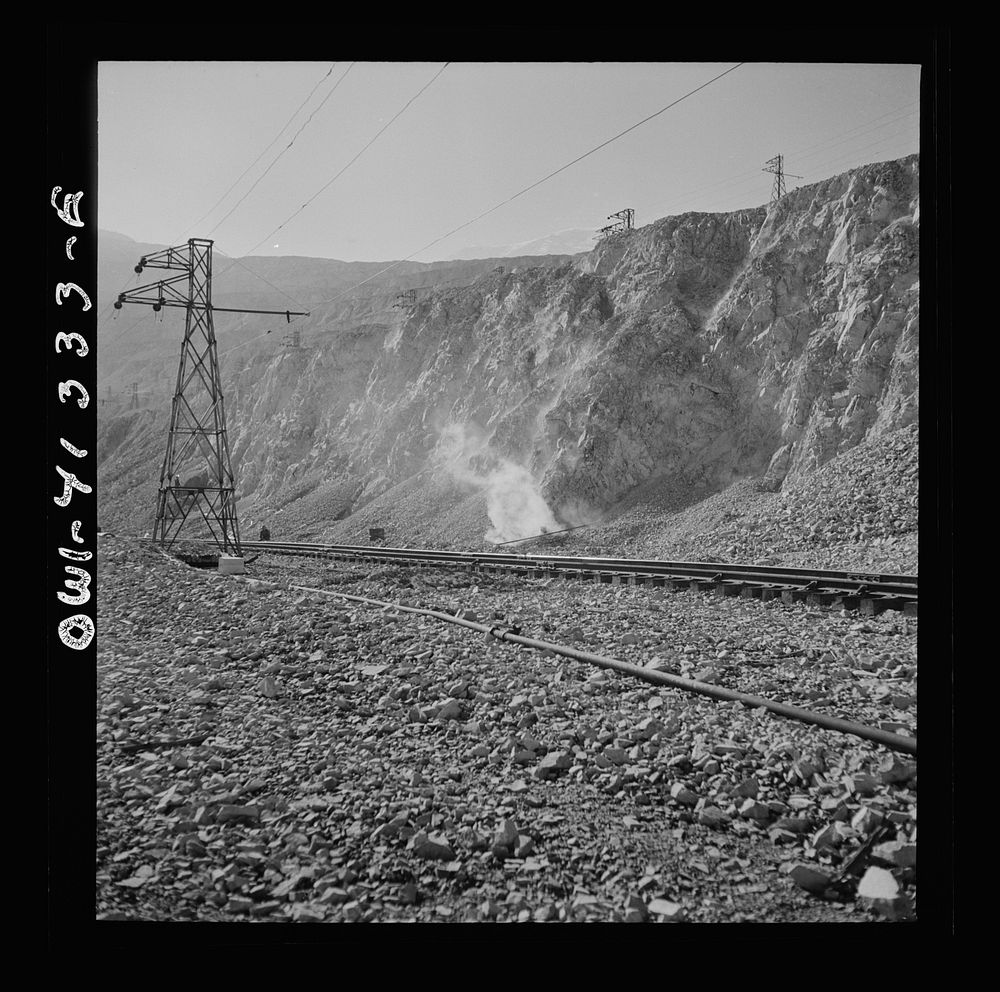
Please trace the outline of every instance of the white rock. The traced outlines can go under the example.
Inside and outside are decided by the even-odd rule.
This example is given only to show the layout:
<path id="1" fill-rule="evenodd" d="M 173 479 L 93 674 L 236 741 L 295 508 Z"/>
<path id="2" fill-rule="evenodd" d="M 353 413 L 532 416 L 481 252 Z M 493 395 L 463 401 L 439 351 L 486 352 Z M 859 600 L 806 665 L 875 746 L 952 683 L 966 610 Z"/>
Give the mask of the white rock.
<path id="1" fill-rule="evenodd" d="M 665 918 L 670 921 L 681 921 L 684 917 L 684 912 L 683 908 L 680 904 L 662 898 L 654 899 L 646 907 L 649 912 Z"/>
<path id="2" fill-rule="evenodd" d="M 893 900 L 899 895 L 900 891 L 898 883 L 889 870 L 873 866 L 868 868 L 858 887 L 857 893 L 859 897 L 876 900 Z"/>

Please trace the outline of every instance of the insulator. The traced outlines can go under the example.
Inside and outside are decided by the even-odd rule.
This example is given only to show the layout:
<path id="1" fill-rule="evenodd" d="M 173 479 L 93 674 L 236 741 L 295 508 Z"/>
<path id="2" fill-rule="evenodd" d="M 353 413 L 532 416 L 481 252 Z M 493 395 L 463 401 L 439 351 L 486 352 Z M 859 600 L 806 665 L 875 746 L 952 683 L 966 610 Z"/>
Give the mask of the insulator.
<path id="1" fill-rule="evenodd" d="M 161 305 L 159 304 L 153 304 L 152 309 L 155 312 L 159 312 L 161 309 Z"/>
<path id="2" fill-rule="evenodd" d="M 122 304 L 120 301 L 116 301 L 113 305 L 114 309 L 118 310 L 122 309 Z"/>
<path id="3" fill-rule="evenodd" d="M 143 270 L 143 268 L 141 264 L 137 264 L 134 268 L 135 273 L 140 274 Z"/>

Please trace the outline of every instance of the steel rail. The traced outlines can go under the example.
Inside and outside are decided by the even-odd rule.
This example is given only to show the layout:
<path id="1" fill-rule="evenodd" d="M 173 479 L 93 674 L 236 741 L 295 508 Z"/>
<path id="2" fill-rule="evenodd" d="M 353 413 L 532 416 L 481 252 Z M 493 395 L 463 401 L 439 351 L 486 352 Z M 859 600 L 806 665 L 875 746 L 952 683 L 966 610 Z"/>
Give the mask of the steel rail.
<path id="1" fill-rule="evenodd" d="M 834 593 L 881 598 L 894 597 L 911 603 L 918 598 L 918 577 L 883 573 L 727 563 L 649 560 L 579 556 L 527 555 L 506 553 L 443 551 L 427 549 L 379 548 L 368 546 L 326 545 L 303 542 L 244 542 L 241 547 L 254 551 L 326 556 L 350 557 L 376 561 L 389 559 L 417 563 L 474 566 L 495 566 L 563 571 L 615 573 L 661 579 L 700 581 L 737 586 L 742 583 L 764 587 L 778 587 L 776 591 L 808 592 L 817 594 Z"/>
<path id="2" fill-rule="evenodd" d="M 762 707 L 781 716 L 875 742 L 895 751 L 916 755 L 916 739 L 793 706 L 773 700 L 641 667 L 605 656 L 584 652 L 559 644 L 525 637 L 501 626 L 489 626 L 438 611 L 414 607 L 348 594 L 298 585 L 288 584 L 287 588 L 429 617 L 468 628 L 500 640 L 544 651 L 603 668 L 611 669 L 652 684 L 668 687 L 728 702 L 738 702 L 753 708 Z M 281 583 L 262 582 L 266 587 L 283 588 Z"/>

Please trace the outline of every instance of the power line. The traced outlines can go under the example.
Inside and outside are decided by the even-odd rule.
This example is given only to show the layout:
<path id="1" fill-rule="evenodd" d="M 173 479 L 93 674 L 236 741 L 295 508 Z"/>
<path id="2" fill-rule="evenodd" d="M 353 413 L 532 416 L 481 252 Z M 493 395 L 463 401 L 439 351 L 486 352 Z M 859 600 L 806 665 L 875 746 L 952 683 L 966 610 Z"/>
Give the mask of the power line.
<path id="1" fill-rule="evenodd" d="M 99 321 L 105 316 L 112 307 L 115 299 L 129 287 L 130 283 L 138 281 L 140 275 L 136 274 L 134 276 L 126 280 L 126 282 L 112 299 L 98 314 L 97 319 Z"/>
<path id="2" fill-rule="evenodd" d="M 905 135 L 909 129 L 909 124 L 891 133 L 885 133 L 875 140 L 859 148 L 853 149 L 838 156 L 836 161 L 855 157 L 869 149 L 882 144 L 887 141 L 895 140 Z M 817 153 L 814 152 L 804 156 L 800 156 L 796 161 L 812 159 Z M 829 149 L 825 149 L 820 154 L 825 155 L 829 153 Z"/>
<path id="3" fill-rule="evenodd" d="M 402 259 L 395 262 L 335 297 L 319 302 L 316 306 L 338 300 L 393 268 L 412 259 L 419 254 L 523 195 L 644 124 L 657 117 L 691 96 L 746 64 L 741 62 L 683 95 L 654 113 L 639 121 L 536 181 L 496 204 L 492 207 L 460 225 Z"/>
<path id="4" fill-rule="evenodd" d="M 745 64 L 738 63 L 675 100 L 579 156 L 468 221 L 431 242 L 409 256 L 394 263 L 333 298 L 320 302 L 329 303 L 339 299 L 402 263 L 410 259 L 528 192 L 675 106 Z M 349 168 L 444 71 L 451 63 L 447 62 L 438 71 L 349 162 L 290 216 L 245 253 L 247 257 L 305 209 Z M 241 264 L 234 257 L 233 264 Z M 220 276 L 231 269 L 231 264 Z"/>
<path id="5" fill-rule="evenodd" d="M 272 283 L 265 277 L 261 274 L 254 271 L 237 258 L 233 257 L 231 260 L 233 264 L 229 266 L 219 274 L 218 278 L 231 270 L 234 265 L 238 265 L 250 274 L 268 285 L 286 298 L 300 306 L 306 307 L 307 305 L 293 297 Z"/>
<path id="6" fill-rule="evenodd" d="M 393 263 L 342 293 L 328 300 L 322 301 L 318 305 L 334 302 L 343 298 L 362 286 L 395 267 L 404 262 L 412 259 L 412 255 L 408 258 Z M 232 346 L 219 353 L 219 357 L 233 351 L 260 340 L 272 333 L 269 331 L 248 340 Z M 372 317 L 386 308 L 382 308 L 382 310 L 371 309 L 360 315 L 359 319 L 363 318 Z M 873 144 L 865 147 L 873 147 L 899 135 L 884 137 Z M 756 180 L 758 175 L 758 169 L 749 174 Z M 856 152 L 850 152 L 849 157 L 858 153 Z M 825 170 L 831 166 L 822 166 L 821 168 Z M 729 210 L 715 212 L 732 212 Z M 419 251 L 414 253 L 419 255 Z"/>
<path id="7" fill-rule="evenodd" d="M 229 266 L 216 278 L 220 277 L 237 265 L 256 278 L 262 281 L 296 305 L 306 307 L 306 305 L 275 285 L 263 275 L 252 270 L 237 258 L 233 257 Z M 104 345 L 116 342 L 148 318 L 153 314 L 147 314 L 132 325 L 107 340 Z M 98 316 L 98 320 L 105 315 L 113 304 L 109 303 Z"/>
<path id="8" fill-rule="evenodd" d="M 875 157 L 870 159 L 862 165 L 854 166 L 849 164 L 854 157 L 853 153 L 842 157 L 823 167 L 824 171 L 830 170 L 827 179 L 855 168 L 860 168 L 886 161 L 893 161 L 907 156 L 894 151 L 887 151 L 875 153 Z M 884 142 L 878 142 L 868 148 L 874 148 Z M 906 154 L 915 154 L 913 151 Z"/>
<path id="9" fill-rule="evenodd" d="M 418 251 L 412 255 L 393 263 L 359 283 L 342 293 L 330 299 L 321 301 L 313 306 L 313 307 L 334 302 L 348 295 L 355 290 L 395 267 L 404 262 L 412 259 L 414 255 L 421 253 Z M 893 138 L 898 137 L 898 135 L 894 135 L 887 138 L 883 138 L 873 144 L 861 149 L 863 151 L 869 148 L 882 143 L 886 140 L 890 140 Z M 753 170 L 755 171 L 749 175 L 752 175 L 756 182 L 756 178 L 759 174 L 759 170 Z M 848 158 L 858 153 L 857 152 L 850 152 Z M 428 245 L 424 249 L 420 249 L 421 252 L 432 245 Z M 726 210 L 724 211 L 715 211 L 718 212 L 730 212 L 730 210 Z M 819 167 L 825 169 L 830 167 Z M 742 209 L 740 208 L 731 208 L 734 209 Z M 437 240 L 444 240 L 442 238 Z M 437 243 L 436 241 L 431 244 Z"/>
<path id="10" fill-rule="evenodd" d="M 272 283 L 262 275 L 249 268 L 238 259 L 232 258 L 232 264 L 222 274 L 229 271 L 234 265 L 238 265 L 253 276 L 259 279 L 297 305 L 305 307 L 307 305 L 302 303 Z M 136 322 L 109 338 L 103 343 L 106 346 L 116 342 L 154 315 L 148 312 Z M 111 307 L 110 303 L 101 314 Z"/>
<path id="11" fill-rule="evenodd" d="M 328 300 L 322 301 L 318 305 L 334 302 L 348 295 L 355 290 L 402 263 L 412 259 L 412 255 L 410 257 L 393 263 L 342 293 Z M 893 140 L 899 136 L 899 134 L 882 136 L 878 141 L 869 144 L 860 149 L 853 150 L 847 154 L 846 159 L 856 156 L 859 152 L 884 144 L 887 140 Z M 224 355 L 232 351 L 236 350 L 268 336 L 271 332 L 269 331 L 248 340 L 232 346 L 218 353 L 220 358 Z M 258 273 L 254 272 L 237 259 L 233 258 L 233 264 L 239 265 L 255 276 L 266 282 L 279 292 L 300 305 L 305 306 L 272 284 Z M 738 176 L 730 180 L 726 180 L 688 192 L 685 196 L 690 194 L 721 185 L 729 184 L 742 178 Z M 825 165 L 815 167 L 815 171 L 822 171 L 826 173 L 835 166 L 836 163 L 844 159 L 846 156 L 842 156 Z M 756 181 L 758 177 L 758 169 L 752 172 L 744 174 Z M 363 317 L 374 316 L 382 310 L 371 310 L 362 315 Z M 126 333 L 148 318 L 148 316 L 143 318 L 131 327 L 127 329 Z M 743 209 L 741 208 L 725 208 L 714 212 L 729 212 L 735 209 Z M 750 179 L 744 179 L 736 184 L 745 184 Z M 418 250 L 414 255 L 420 253 Z M 111 340 L 117 340 L 117 337 Z"/>
<path id="12" fill-rule="evenodd" d="M 847 141 L 853 140 L 871 131 L 886 127 L 904 120 L 911 116 L 916 112 L 908 109 L 919 105 L 917 101 L 898 107 L 884 113 L 875 118 L 872 118 L 857 125 L 856 126 L 822 141 L 791 152 L 790 154 L 801 156 L 806 152 L 810 152 L 814 149 L 822 148 L 826 146 L 830 146 L 834 147 Z M 399 264 L 400 262 L 409 260 L 418 254 L 442 240 L 443 240 L 465 227 L 475 222 L 494 210 L 507 203 L 540 184 L 579 161 L 613 141 L 656 116 L 662 113 L 667 109 L 675 104 L 671 104 L 664 108 L 627 129 L 601 145 L 595 147 L 595 148 L 581 156 L 540 180 L 504 201 L 491 208 L 487 211 L 463 225 L 457 228 L 416 252 L 407 258 L 401 260 L 375 274 L 339 296 L 332 298 L 331 300 L 321 301 L 323 303 L 331 302 L 356 289 Z M 686 197 L 695 193 L 710 189 L 728 186 L 734 184 L 739 185 L 744 184 L 751 179 L 756 180 L 759 175 L 759 170 L 754 169 L 720 181 L 715 183 L 709 184 L 687 191 L 679 196 Z M 258 273 L 252 271 L 236 259 L 234 258 L 232 263 L 238 264 L 252 274 L 256 276 L 283 295 L 294 302 L 298 305 L 305 307 L 305 304 L 286 293 L 278 287 L 271 283 L 264 277 Z M 260 243 L 254 247 L 251 251 L 255 250 L 260 245 L 280 229 L 280 227 L 273 232 L 265 237 Z M 327 185 L 328 186 L 344 171 L 348 168 L 345 166 L 345 170 L 341 170 L 341 172 L 331 180 Z M 716 80 L 713 79 L 704 84 L 697 89 L 701 89 L 708 85 Z M 696 89 L 690 93 L 680 98 L 682 100 L 698 91 Z M 874 147 L 874 145 L 870 144 L 856 151 L 863 151 L 870 147 Z M 726 75 L 727 73 L 740 66 L 735 66 L 720 75 Z M 892 116 L 900 113 L 900 111 L 909 111 L 905 113 L 898 117 Z M 659 205 L 655 206 L 650 210 L 658 210 L 662 203 Z M 313 199 L 321 193 L 325 187 L 318 192 L 312 199 Z M 220 276 L 230 269 L 232 266 L 220 273 Z M 894 118 L 891 120 L 885 122 L 885 118 Z M 804 157 L 808 158 L 814 157 L 810 154 Z M 878 125 L 874 128 L 869 126 L 874 124 Z M 299 211 L 309 204 L 307 203 L 297 212 L 301 212 Z M 875 142 L 876 145 L 882 142 L 880 138 L 880 142 Z M 372 142 L 369 142 L 370 145 L 376 139 L 372 139 Z M 722 77 L 720 76 L 714 78 L 717 79 Z M 359 157 L 361 153 L 354 158 Z M 344 79 L 343 75 L 340 79 Z M 434 82 L 433 78 L 430 82 Z M 885 123 L 877 123 L 881 121 Z M 362 149 L 363 153 L 366 149 Z M 677 202 L 673 200 L 669 202 Z M 674 102 L 680 102 L 680 100 Z M 429 87 L 430 83 L 427 84 Z M 392 121 L 389 122 L 391 125 Z M 344 75 L 346 76 L 346 71 Z M 348 163 L 349 165 L 353 163 Z"/>
<path id="13" fill-rule="evenodd" d="M 862 136 L 856 133 L 853 138 L 848 136 L 862 128 L 915 105 L 915 103 L 896 108 L 884 114 L 831 137 L 821 142 L 798 149 L 794 149 L 785 156 L 796 156 L 809 158 L 813 156 L 803 154 L 825 145 L 835 146 Z M 679 199 L 687 197 L 699 192 L 740 183 L 750 178 L 759 179 L 759 168 L 734 175 L 730 177 L 686 191 L 668 199 L 660 201 L 647 209 L 648 214 L 660 210 L 664 205 L 677 203 Z M 879 125 L 879 128 L 887 127 L 913 115 L 911 112 Z"/>
<path id="14" fill-rule="evenodd" d="M 658 212 L 669 203 L 672 211 L 683 212 L 682 199 L 706 190 L 732 186 L 735 188 L 757 182 L 759 178 L 759 169 L 751 172 L 738 174 L 726 180 L 689 190 L 665 201 L 661 201 L 656 205 L 648 209 L 649 213 Z M 869 149 L 880 145 L 887 141 L 897 139 L 905 133 L 905 129 L 881 137 L 875 142 L 852 150 L 824 164 L 808 167 L 812 172 L 824 174 L 828 178 L 833 175 L 833 170 L 840 162 L 848 162 Z M 813 158 L 813 154 L 802 156 L 793 152 L 796 157 L 796 162 Z M 714 208 L 714 212 L 720 212 L 720 208 Z M 741 208 L 724 208 L 728 209 L 743 209 Z"/>
<path id="15" fill-rule="evenodd" d="M 213 205 L 210 209 L 184 231 L 180 237 L 173 239 L 170 244 L 177 243 L 183 235 L 199 224 L 210 215 L 238 184 L 265 155 L 287 129 L 295 118 L 312 97 L 315 92 L 332 73 L 336 67 L 337 63 L 333 62 L 329 69 L 320 80 L 316 83 L 307 96 L 300 104 L 286 122 L 278 133 L 257 157 L 231 185 Z M 286 148 L 281 154 L 289 149 L 303 129 L 331 95 L 355 63 L 353 63 L 344 74 L 343 74 L 318 107 L 313 111 Z M 269 282 L 262 276 L 247 269 L 247 271 L 257 276 L 273 288 L 295 302 L 299 305 L 303 305 Z M 142 322 L 141 320 L 124 331 L 110 340 L 114 341 Z M 98 319 L 104 316 L 110 308 L 112 304 L 108 304 L 101 313 Z M 239 206 L 254 187 L 251 188 L 235 206 Z M 229 214 L 213 228 L 213 232 L 233 211 L 231 210 Z M 127 287 L 128 283 L 120 289 L 119 294 Z M 272 166 L 281 156 L 280 154 L 271 164 Z M 220 276 L 230 269 L 233 266 L 229 266 Z M 243 264 L 234 259 L 232 260 L 237 264 Z M 260 178 L 267 174 L 266 171 Z M 267 171 L 272 167 L 269 166 Z M 257 182 L 261 181 L 258 178 Z M 256 186 L 256 181 L 253 186 Z M 233 210 L 237 209 L 234 206 Z"/>
<path id="16" fill-rule="evenodd" d="M 209 216 L 260 160 L 288 128 L 294 119 L 311 98 L 316 91 L 332 73 L 337 64 L 335 61 L 324 76 L 320 79 L 300 105 L 296 109 L 276 136 L 213 205 L 206 213 L 182 232 L 181 236 L 194 228 Z M 181 238 L 176 238 L 172 243 L 176 243 Z"/>
<path id="17" fill-rule="evenodd" d="M 353 62 L 336 82 L 320 104 L 311 113 L 285 147 L 271 162 L 265 170 L 221 220 L 210 230 L 209 235 L 219 228 L 246 199 L 266 176 L 282 157 L 293 145 L 295 141 L 337 89 L 357 62 Z"/>
<path id="18" fill-rule="evenodd" d="M 394 262 L 336 296 L 327 300 L 320 301 L 320 305 L 333 302 L 341 299 L 404 262 L 411 260 L 417 255 L 486 216 L 502 206 L 525 194 L 580 161 L 645 123 L 651 120 L 690 96 L 743 65 L 743 62 L 734 66 L 681 97 L 677 100 L 633 125 L 623 131 L 580 156 L 567 163 L 546 176 L 521 190 L 470 220 L 441 236 L 405 258 Z M 361 150 L 352 160 L 285 221 L 250 250 L 252 252 L 281 229 L 299 213 L 307 207 L 371 146 L 374 142 L 438 77 L 450 63 L 446 63 L 438 72 Z M 898 113 L 914 104 L 910 104 L 903 107 L 893 109 L 875 118 L 858 125 L 839 135 L 824 140 L 792 154 L 801 154 L 802 152 L 831 145 L 843 144 L 847 139 L 843 136 L 854 134 L 854 139 L 862 135 L 853 133 L 860 131 L 864 134 L 879 128 L 870 128 L 869 125 Z M 757 178 L 759 174 L 758 169 L 702 187 L 682 195 L 688 195 L 693 192 L 716 187 L 730 185 L 735 182 L 749 181 L 749 177 Z M 250 269 L 238 259 L 232 258 L 232 264 L 225 271 L 237 264 L 266 283 L 287 298 L 294 301 L 299 305 L 305 306 L 269 281 L 264 277 Z M 220 356 L 266 337 L 270 332 L 266 333 L 231 347 L 220 353 Z M 890 124 L 896 123 L 912 116 L 912 112 L 888 122 Z M 883 143 L 887 139 L 884 135 L 875 145 Z M 742 176 L 747 176 L 748 180 L 742 180 Z M 849 154 L 853 155 L 859 153 L 855 151 Z M 333 93 L 332 89 L 327 98 Z"/>
<path id="19" fill-rule="evenodd" d="M 406 110 L 443 72 L 451 63 L 449 62 L 444 64 L 440 70 L 392 117 L 347 164 L 322 187 L 305 203 L 281 224 L 267 235 L 259 242 L 245 253 L 245 257 L 249 256 L 255 250 L 268 240 L 303 210 L 323 192 L 353 164 Z M 252 271 L 235 257 L 233 257 L 229 266 L 221 272 L 217 278 L 220 278 L 232 269 L 233 265 L 239 265 L 252 274 L 256 276 L 289 299 L 294 300 L 294 298 L 278 288 L 261 275 Z M 334 88 L 335 89 L 351 69 L 355 63 L 354 62 L 340 78 Z M 297 305 L 305 306 L 306 305 L 296 300 Z M 333 89 L 326 97 L 332 95 Z"/>
<path id="20" fill-rule="evenodd" d="M 813 172 L 821 173 L 823 178 L 814 182 L 819 182 L 830 179 L 839 174 L 838 170 L 845 167 L 840 163 L 850 163 L 860 153 L 884 144 L 888 141 L 895 141 L 901 136 L 897 134 L 884 137 L 860 149 L 853 150 L 823 164 L 811 167 Z M 719 213 L 732 212 L 743 209 L 754 209 L 743 206 L 735 206 L 729 207 L 723 206 L 715 208 L 712 212 Z M 854 167 L 858 168 L 871 164 L 871 162 L 867 162 Z M 899 156 L 893 155 L 893 159 Z M 846 168 L 852 168 L 849 164 Z M 747 194 L 738 194 L 742 196 Z"/>
<path id="21" fill-rule="evenodd" d="M 133 330 L 140 324 L 149 319 L 153 316 L 152 313 L 148 313 L 142 317 L 130 326 L 107 340 L 108 341 L 103 342 L 103 346 L 106 346 L 117 341 L 125 335 Z"/>
<path id="22" fill-rule="evenodd" d="M 336 174 L 308 200 L 296 211 L 290 216 L 280 225 L 263 238 L 260 242 L 251 248 L 246 254 L 248 256 L 262 244 L 269 239 L 280 230 L 296 216 L 310 204 L 331 185 L 355 162 L 359 159 L 363 153 L 370 147 L 409 107 L 444 71 L 451 63 L 447 61 L 436 74 L 412 97 L 410 99 L 368 142 L 362 148 L 340 171 Z M 266 282 L 279 292 L 286 296 L 289 299 L 294 299 L 289 296 L 277 287 L 271 283 L 262 276 L 252 271 L 237 258 L 233 257 L 231 260 L 231 264 L 218 276 L 220 277 L 230 270 L 234 265 L 239 265 L 252 274 L 258 276 L 262 281 Z M 222 355 L 226 354 L 230 351 L 236 350 L 236 349 L 244 346 L 252 342 L 260 339 L 267 336 L 271 332 L 269 331 L 263 334 L 242 343 L 238 345 L 235 345 L 218 353 L 218 357 L 222 358 Z M 327 95 L 323 102 L 325 103 L 326 101 L 339 84 L 346 76 L 355 63 L 353 63 L 344 74 L 338 81 L 333 88 Z M 249 193 L 253 188 L 252 186 L 251 188 L 243 198 L 244 200 Z M 294 137 L 287 147 L 291 147 L 291 145 L 295 139 Z M 299 133 L 301 133 L 302 128 L 300 128 L 295 137 L 297 137 Z M 310 122 L 307 120 L 303 126 L 303 128 Z M 311 120 L 316 111 L 310 116 L 309 120 Z M 138 321 L 133 327 L 138 326 L 136 325 L 142 321 Z M 229 191 L 223 195 L 223 200 L 226 194 L 227 196 Z M 259 160 L 263 153 L 262 153 L 255 162 Z M 220 225 L 221 223 L 227 218 L 223 218 L 223 221 L 220 221 Z M 273 167 L 274 162 L 270 163 Z M 238 201 L 242 203 L 242 199 Z M 237 204 L 236 206 L 240 206 L 238 202 Z M 327 75 L 331 74 L 328 71 Z M 316 108 L 317 111 L 321 108 Z M 275 143 L 272 140 L 271 144 Z M 243 175 L 247 174 L 245 171 Z M 259 179 L 256 181 L 258 182 L 261 180 Z M 200 219 L 199 221 L 195 223 L 200 223 Z M 262 180 L 263 175 L 260 177 Z M 330 71 L 332 73 L 332 67 Z M 266 170 L 264 174 L 266 176 Z M 214 205 L 212 209 L 215 209 Z M 274 160 L 276 163 L 277 159 Z M 226 215 L 228 218 L 229 214 Z M 269 167 L 267 171 L 271 168 Z M 230 215 L 232 212 L 230 210 Z M 213 227 L 213 232 L 215 229 Z M 295 112 L 298 113 L 298 110 Z M 284 128 L 281 130 L 284 131 Z M 231 190 L 233 187 L 230 187 Z M 211 210 L 208 212 L 211 213 Z M 217 228 L 219 225 L 216 225 Z M 127 329 L 131 330 L 132 328 Z M 315 87 L 313 91 L 315 91 Z M 310 92 L 310 96 L 312 95 Z M 293 117 L 295 116 L 293 113 Z M 280 158 L 280 154 L 278 157 Z M 233 208 L 235 211 L 235 207 Z"/>
<path id="23" fill-rule="evenodd" d="M 244 254 L 248 256 L 273 236 L 307 207 L 348 169 L 409 107 L 445 70 L 452 63 L 446 62 L 441 68 L 373 137 L 346 165 L 300 207 L 283 222 Z"/>
<path id="24" fill-rule="evenodd" d="M 224 355 L 232 351 L 236 350 L 256 341 L 260 340 L 270 334 L 270 330 L 263 334 L 245 341 L 219 352 L 218 357 L 220 358 Z"/>
<path id="25" fill-rule="evenodd" d="M 788 154 L 800 155 L 831 143 L 838 144 L 842 142 L 833 140 L 852 134 L 857 131 L 862 132 L 854 137 L 859 137 L 868 130 L 874 130 L 891 125 L 897 121 L 909 117 L 918 112 L 909 108 L 920 105 L 918 100 L 912 103 L 888 112 L 845 131 L 839 133 L 812 145 L 797 149 Z M 867 127 L 903 110 L 908 111 L 899 117 L 889 121 L 885 121 L 872 128 Z"/>

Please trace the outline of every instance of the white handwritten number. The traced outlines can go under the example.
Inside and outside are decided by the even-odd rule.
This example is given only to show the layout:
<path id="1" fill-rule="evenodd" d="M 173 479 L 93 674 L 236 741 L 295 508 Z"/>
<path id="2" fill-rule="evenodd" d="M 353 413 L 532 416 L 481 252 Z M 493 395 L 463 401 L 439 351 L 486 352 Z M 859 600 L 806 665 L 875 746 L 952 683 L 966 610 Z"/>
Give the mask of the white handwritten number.
<path id="1" fill-rule="evenodd" d="M 73 227 L 81 227 L 85 226 L 79 217 L 79 202 L 83 195 L 83 191 L 73 194 L 66 194 L 64 198 L 64 205 L 61 209 L 56 202 L 56 197 L 62 190 L 62 186 L 54 186 L 51 193 L 50 202 L 62 221 Z"/>
<path id="2" fill-rule="evenodd" d="M 56 469 L 64 480 L 64 487 L 62 496 L 57 497 L 53 497 L 55 503 L 61 507 L 65 507 L 69 505 L 72 497 L 72 490 L 75 489 L 85 494 L 92 493 L 92 487 L 80 482 L 75 474 L 67 472 L 57 465 Z"/>
<path id="3" fill-rule="evenodd" d="M 89 393 L 82 384 L 75 380 L 67 380 L 59 383 L 58 394 L 60 402 L 64 403 L 71 394 L 72 389 L 75 387 L 82 393 L 81 397 L 77 401 L 80 408 L 85 409 L 89 403 Z"/>
<path id="4" fill-rule="evenodd" d="M 63 299 L 68 298 L 70 293 L 74 291 L 80 294 L 84 301 L 83 311 L 89 310 L 92 305 L 88 296 L 83 289 L 73 282 L 67 283 L 58 283 L 56 287 L 56 301 L 57 305 L 61 305 Z"/>
<path id="5" fill-rule="evenodd" d="M 60 443 L 72 454 L 77 457 L 86 457 L 88 453 L 86 450 L 77 448 L 66 440 L 65 438 L 60 438 Z"/>
<path id="6" fill-rule="evenodd" d="M 63 644 L 72 650 L 84 650 L 91 642 L 95 633 L 94 621 L 85 614 L 77 614 L 64 619 L 58 626 L 58 636 Z M 91 576 L 85 569 L 65 564 L 64 568 L 69 577 L 65 579 L 65 586 L 74 592 L 56 592 L 60 601 L 77 607 L 89 601 Z M 83 228 L 85 223 L 79 217 L 80 201 L 84 195 L 83 191 L 65 194 L 62 208 L 57 204 L 57 196 L 62 190 L 62 186 L 53 186 L 50 201 L 61 221 L 72 227 Z M 92 487 L 80 482 L 76 475 L 55 466 L 64 482 L 62 496 L 53 497 L 55 503 L 63 508 L 69 505 L 74 489 L 86 494 L 92 493 Z M 88 355 L 89 347 L 83 336 L 75 332 L 59 332 L 55 338 L 55 348 L 57 355 L 61 350 L 74 351 L 79 358 Z M 78 406 L 84 410 L 89 404 L 89 393 L 81 383 L 73 379 L 58 383 L 59 402 L 64 403 L 71 395 L 74 388 L 79 391 Z M 74 291 L 82 298 L 82 311 L 90 310 L 93 304 L 86 292 L 74 282 L 56 284 L 55 294 L 56 304 L 60 305 Z M 92 551 L 67 548 L 59 548 L 60 555 L 73 561 L 89 561 L 93 556 Z M 75 457 L 85 457 L 88 453 L 60 437 L 61 445 Z M 74 520 L 71 527 L 71 536 L 74 543 L 85 543 L 79 536 L 81 520 Z M 73 261 L 73 246 L 78 240 L 75 235 L 66 239 L 65 250 L 68 260 Z"/>
<path id="7" fill-rule="evenodd" d="M 65 586 L 77 590 L 77 596 L 58 591 L 57 596 L 59 600 L 70 605 L 79 606 L 89 601 L 90 597 L 89 587 L 91 580 L 91 576 L 86 570 L 72 566 L 66 565 L 64 570 L 72 575 L 78 575 L 79 579 L 65 579 Z"/>
<path id="8" fill-rule="evenodd" d="M 95 632 L 94 625 L 90 617 L 84 614 L 78 614 L 67 618 L 58 625 L 58 635 L 64 645 L 75 650 L 83 650 L 90 644 Z M 81 634 L 74 634 L 73 630 L 80 630 Z"/>
<path id="9" fill-rule="evenodd" d="M 85 357 L 89 352 L 89 347 L 82 335 L 76 332 L 60 332 L 56 335 L 55 344 L 56 353 L 60 353 L 60 344 L 64 344 L 67 350 L 73 350 L 73 344 L 80 344 L 76 351 L 77 357 Z"/>

